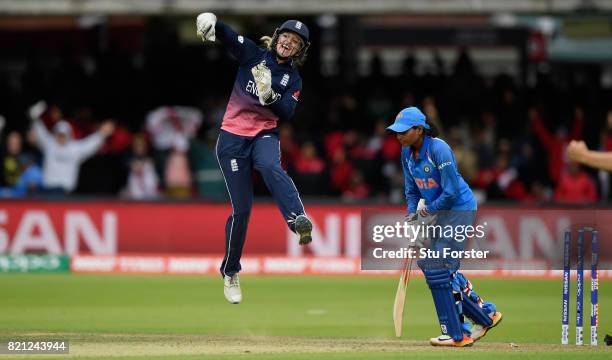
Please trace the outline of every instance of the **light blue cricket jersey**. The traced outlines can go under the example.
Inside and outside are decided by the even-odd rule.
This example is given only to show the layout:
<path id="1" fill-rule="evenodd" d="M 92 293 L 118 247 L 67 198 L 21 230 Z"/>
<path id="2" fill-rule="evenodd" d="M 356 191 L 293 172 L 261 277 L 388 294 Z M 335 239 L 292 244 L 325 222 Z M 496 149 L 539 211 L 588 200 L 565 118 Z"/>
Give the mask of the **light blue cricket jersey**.
<path id="1" fill-rule="evenodd" d="M 458 171 L 455 157 L 449 145 L 441 139 L 424 136 L 423 144 L 417 157 L 412 154 L 411 147 L 402 147 L 401 159 L 405 180 L 405 192 L 409 214 L 416 212 L 419 199 L 424 198 L 430 213 L 442 210 L 477 210 L 477 204 L 471 190 Z"/>

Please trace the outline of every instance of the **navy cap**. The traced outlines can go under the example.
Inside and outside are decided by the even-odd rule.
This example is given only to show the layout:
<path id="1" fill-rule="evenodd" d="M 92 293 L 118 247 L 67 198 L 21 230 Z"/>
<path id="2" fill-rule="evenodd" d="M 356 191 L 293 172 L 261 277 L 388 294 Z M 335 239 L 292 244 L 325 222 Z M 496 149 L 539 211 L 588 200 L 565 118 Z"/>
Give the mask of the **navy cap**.
<path id="1" fill-rule="evenodd" d="M 418 108 L 414 107 L 408 107 L 399 112 L 396 117 L 395 122 L 390 126 L 386 129 L 399 133 L 404 132 L 416 126 L 422 126 L 426 129 L 429 129 L 430 127 L 426 122 L 426 117 Z"/>
<path id="2" fill-rule="evenodd" d="M 278 29 L 279 33 L 290 31 L 295 33 L 301 37 L 305 44 L 309 44 L 309 31 L 306 25 L 300 21 L 296 20 L 286 20 Z"/>

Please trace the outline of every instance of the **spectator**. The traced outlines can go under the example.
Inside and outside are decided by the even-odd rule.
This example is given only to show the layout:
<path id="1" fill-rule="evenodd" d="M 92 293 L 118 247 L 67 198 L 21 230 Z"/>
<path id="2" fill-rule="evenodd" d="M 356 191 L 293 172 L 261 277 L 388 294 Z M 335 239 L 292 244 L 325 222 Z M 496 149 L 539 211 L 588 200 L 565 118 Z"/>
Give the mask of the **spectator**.
<path id="1" fill-rule="evenodd" d="M 538 139 L 548 154 L 548 163 L 549 175 L 554 184 L 558 184 L 561 175 L 569 163 L 565 155 L 565 149 L 570 140 L 575 139 L 579 139 L 582 137 L 583 123 L 583 112 L 580 107 L 576 107 L 573 125 L 571 132 L 568 137 L 566 130 L 562 127 L 554 134 L 546 127 L 542 118 L 537 110 L 533 108 L 529 110 L 529 116 L 533 130 Z"/>
<path id="2" fill-rule="evenodd" d="M 350 185 L 350 177 L 353 171 L 353 166 L 349 160 L 347 159 L 345 150 L 342 148 L 338 148 L 335 153 L 332 160 L 330 168 L 331 180 L 331 189 L 334 194 L 341 194 L 345 191 L 349 189 Z"/>
<path id="3" fill-rule="evenodd" d="M 36 163 L 34 157 L 28 154 L 23 154 L 20 158 L 19 166 L 21 167 L 21 174 L 13 187 L 4 187 L 0 188 L 0 197 L 14 198 L 37 194 L 44 190 L 42 170 Z"/>
<path id="4" fill-rule="evenodd" d="M 386 131 L 386 121 L 383 119 L 378 119 L 375 124 L 373 134 L 370 138 L 367 143 L 367 149 L 370 153 L 375 154 L 380 152 L 382 148 L 385 138 L 388 135 Z"/>
<path id="5" fill-rule="evenodd" d="M 191 107 L 177 106 L 164 106 L 153 110 L 147 114 L 146 121 L 146 128 L 151 136 L 153 147 L 155 151 L 154 156 L 155 165 L 158 173 L 164 173 L 167 165 L 166 162 L 169 156 L 175 149 L 177 143 L 188 145 L 184 150 L 188 152 L 188 147 L 189 141 L 195 137 L 202 122 L 202 113 L 197 109 Z M 168 184 L 161 184 L 165 187 Z"/>
<path id="6" fill-rule="evenodd" d="M 321 188 L 325 186 L 325 162 L 318 156 L 316 148 L 313 143 L 307 142 L 302 145 L 301 150 L 294 163 L 295 181 L 300 189 L 302 194 L 307 195 L 315 195 L 319 193 Z"/>
<path id="7" fill-rule="evenodd" d="M 449 145 L 454 151 L 458 168 L 460 172 L 468 183 L 470 183 L 476 178 L 478 170 L 477 165 L 477 156 L 475 152 L 471 150 L 471 147 L 468 142 L 470 137 L 466 128 L 468 124 L 463 124 L 463 127 L 453 127 L 449 129 L 448 140 Z M 433 122 L 432 123 L 435 127 L 437 125 Z"/>
<path id="8" fill-rule="evenodd" d="M 2 163 L 0 169 L 1 174 L 0 179 L 0 184 L 7 187 L 11 187 L 15 186 L 22 172 L 22 167 L 20 164 L 20 156 L 22 153 L 22 137 L 20 133 L 16 131 L 12 131 L 7 135 L 5 152 L 2 156 Z"/>
<path id="9" fill-rule="evenodd" d="M 393 134 L 387 132 L 387 133 L 382 144 L 381 150 L 381 154 L 382 158 L 386 161 L 390 161 L 396 163 L 398 158 L 401 153 L 401 145 L 398 143 Z"/>
<path id="10" fill-rule="evenodd" d="M 152 136 L 153 145 L 156 150 L 165 151 L 170 151 L 175 148 L 177 137 L 185 140 L 190 140 L 195 137 L 202 122 L 202 113 L 197 109 L 189 107 L 177 106 L 165 106 L 153 110 L 147 115 L 146 122 L 146 127 Z"/>
<path id="11" fill-rule="evenodd" d="M 555 191 L 555 200 L 562 203 L 585 204 L 597 202 L 598 197 L 594 181 L 591 178 L 588 173 L 580 169 L 579 165 L 575 164 L 571 164 L 568 172 L 566 172 L 562 175 Z"/>
<path id="12" fill-rule="evenodd" d="M 496 158 L 495 153 L 496 142 L 497 138 L 496 133 L 496 125 L 497 121 L 493 112 L 489 111 L 485 111 L 480 115 L 481 120 L 480 127 L 476 130 L 475 141 L 475 148 L 478 158 L 478 166 L 481 168 L 487 168 L 493 166 Z"/>
<path id="13" fill-rule="evenodd" d="M 342 196 L 345 201 L 349 201 L 360 200 L 366 199 L 370 194 L 370 190 L 368 185 L 365 181 L 363 174 L 359 170 L 355 169 L 350 173 L 350 182 L 348 188 L 343 191 Z"/>
<path id="14" fill-rule="evenodd" d="M 435 99 L 433 96 L 426 96 L 423 100 L 423 111 L 429 121 L 439 130 L 439 134 L 441 138 L 445 137 L 444 131 Z"/>
<path id="15" fill-rule="evenodd" d="M 337 130 L 339 131 L 334 131 L 327 134 L 326 135 L 324 140 L 326 156 L 331 160 L 335 155 L 337 150 L 343 148 L 344 140 L 344 132 Z"/>
<path id="16" fill-rule="evenodd" d="M 148 153 L 148 145 L 144 134 L 139 134 L 133 137 L 132 148 L 132 157 L 129 164 L 129 172 L 125 194 L 129 199 L 144 200 L 155 199 L 159 195 L 158 191 L 159 179 L 154 167 L 153 162 Z"/>
<path id="17" fill-rule="evenodd" d="M 32 126 L 36 138 L 36 142 L 43 154 L 43 181 L 47 191 L 58 194 L 71 193 L 76 187 L 80 166 L 83 161 L 94 154 L 102 145 L 104 141 L 114 130 L 114 124 L 109 121 L 102 124 L 97 132 L 79 140 L 73 140 L 71 126 L 65 121 L 61 120 L 54 125 L 52 135 L 41 121 L 41 116 L 47 108 L 45 102 L 38 102 L 30 108 L 29 114 L 33 122 Z"/>
<path id="18" fill-rule="evenodd" d="M 164 174 L 166 186 L 166 192 L 168 196 L 176 198 L 188 198 L 191 194 L 192 179 L 187 153 L 189 146 L 186 139 L 182 137 L 176 137 L 174 146 L 167 160 Z"/>

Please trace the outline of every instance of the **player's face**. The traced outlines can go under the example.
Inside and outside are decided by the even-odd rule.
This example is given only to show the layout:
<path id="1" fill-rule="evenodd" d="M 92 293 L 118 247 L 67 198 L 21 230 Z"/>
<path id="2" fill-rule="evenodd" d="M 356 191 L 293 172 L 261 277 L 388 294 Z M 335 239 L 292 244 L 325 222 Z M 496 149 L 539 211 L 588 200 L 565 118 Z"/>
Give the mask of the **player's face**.
<path id="1" fill-rule="evenodd" d="M 276 51 L 278 55 L 285 58 L 294 56 L 302 47 L 302 43 L 301 39 L 298 35 L 291 32 L 284 32 L 279 35 L 276 47 Z"/>
<path id="2" fill-rule="evenodd" d="M 404 132 L 400 133 L 396 133 L 396 137 L 402 146 L 403 147 L 411 146 L 413 145 L 418 141 L 422 134 L 423 130 L 421 127 L 412 127 L 412 128 Z"/>

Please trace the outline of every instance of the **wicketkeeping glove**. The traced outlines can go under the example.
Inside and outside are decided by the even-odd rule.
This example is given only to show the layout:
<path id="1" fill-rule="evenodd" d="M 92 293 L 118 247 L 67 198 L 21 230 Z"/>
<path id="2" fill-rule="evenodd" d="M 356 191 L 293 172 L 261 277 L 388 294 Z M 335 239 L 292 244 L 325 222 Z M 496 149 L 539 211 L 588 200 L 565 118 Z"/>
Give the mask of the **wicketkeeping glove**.
<path id="1" fill-rule="evenodd" d="M 272 89 L 272 78 L 270 69 L 263 63 L 261 63 L 251 69 L 254 78 L 258 93 L 259 97 L 260 104 L 264 106 L 272 103 L 277 100 L 278 96 Z"/>
<path id="2" fill-rule="evenodd" d="M 197 30 L 196 34 L 204 41 L 209 41 L 214 42 L 216 38 L 215 35 L 215 27 L 217 19 L 213 13 L 202 13 L 197 16 L 196 24 Z"/>

